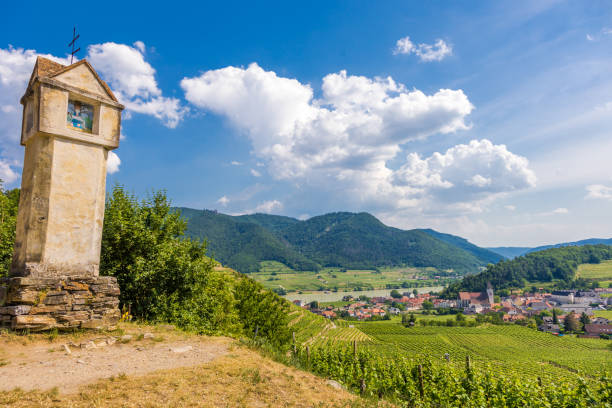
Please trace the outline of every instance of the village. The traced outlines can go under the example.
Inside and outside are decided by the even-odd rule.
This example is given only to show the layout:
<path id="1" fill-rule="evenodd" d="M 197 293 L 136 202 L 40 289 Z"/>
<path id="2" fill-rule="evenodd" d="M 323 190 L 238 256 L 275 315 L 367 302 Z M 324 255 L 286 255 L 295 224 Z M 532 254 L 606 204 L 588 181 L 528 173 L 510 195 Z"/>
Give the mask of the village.
<path id="1" fill-rule="evenodd" d="M 459 292 L 457 299 L 453 300 L 441 298 L 435 293 L 420 293 L 416 290 L 405 292 L 392 290 L 389 296 L 368 297 L 364 296 L 354 297 L 350 294 L 343 297 L 342 302 L 334 302 L 330 304 L 315 302 L 306 303 L 295 299 L 294 304 L 329 319 L 338 319 L 364 321 L 377 320 L 390 320 L 393 316 L 420 315 L 422 324 L 427 324 L 427 317 L 462 314 L 481 322 L 485 316 L 493 317 L 490 321 L 500 324 L 520 324 L 557 335 L 572 332 L 580 333 L 580 337 L 612 339 L 612 322 L 605 318 L 595 316 L 595 311 L 612 310 L 612 288 L 598 288 L 584 291 L 572 290 L 540 291 L 517 293 L 512 293 L 506 296 L 495 295 L 490 285 L 485 292 Z M 410 320 L 404 317 L 403 322 Z"/>

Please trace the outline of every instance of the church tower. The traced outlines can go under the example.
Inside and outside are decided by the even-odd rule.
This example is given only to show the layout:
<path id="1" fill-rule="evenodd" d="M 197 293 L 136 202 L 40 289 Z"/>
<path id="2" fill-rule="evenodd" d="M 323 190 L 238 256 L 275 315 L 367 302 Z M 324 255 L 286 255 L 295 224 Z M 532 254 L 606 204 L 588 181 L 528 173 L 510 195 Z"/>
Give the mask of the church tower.
<path id="1" fill-rule="evenodd" d="M 118 147 L 122 106 L 105 83 L 86 60 L 65 66 L 44 58 L 38 57 L 26 91 L 21 100 L 23 107 L 21 142 L 25 151 L 14 253 L 9 279 L 0 284 L 0 324 L 16 328 L 45 329 L 55 327 L 96 327 L 112 324 L 118 317 L 118 287 L 114 278 L 99 276 L 100 251 L 105 199 L 106 168 L 109 151 Z"/>
<path id="2" fill-rule="evenodd" d="M 487 282 L 487 291 L 486 289 L 487 297 L 488 301 L 490 305 L 493 305 L 495 303 L 494 300 L 494 292 L 492 286 L 490 282 Z"/>

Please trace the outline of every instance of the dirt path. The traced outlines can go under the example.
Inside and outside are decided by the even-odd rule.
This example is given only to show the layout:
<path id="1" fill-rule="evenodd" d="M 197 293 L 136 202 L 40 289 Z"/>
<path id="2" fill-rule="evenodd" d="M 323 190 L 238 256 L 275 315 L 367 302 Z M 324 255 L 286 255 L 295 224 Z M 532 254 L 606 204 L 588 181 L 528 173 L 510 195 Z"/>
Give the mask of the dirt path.
<path id="1" fill-rule="evenodd" d="M 69 347 L 71 353 L 67 352 L 62 342 L 47 343 L 39 342 L 24 345 L 16 342 L 3 342 L 0 346 L 0 391 L 8 391 L 17 388 L 24 390 L 47 390 L 57 387 L 60 392 L 65 393 L 74 392 L 82 385 L 94 382 L 99 379 L 127 375 L 139 375 L 164 369 L 195 366 L 210 362 L 216 358 L 227 354 L 232 340 L 225 338 L 208 338 L 204 337 L 178 338 L 165 340 L 159 337 L 143 339 L 136 336 L 125 345 L 118 341 L 111 345 L 113 338 L 107 336 L 102 338 L 93 339 L 78 339 L 83 348 L 74 345 Z M 91 340 L 97 347 L 91 347 Z"/>

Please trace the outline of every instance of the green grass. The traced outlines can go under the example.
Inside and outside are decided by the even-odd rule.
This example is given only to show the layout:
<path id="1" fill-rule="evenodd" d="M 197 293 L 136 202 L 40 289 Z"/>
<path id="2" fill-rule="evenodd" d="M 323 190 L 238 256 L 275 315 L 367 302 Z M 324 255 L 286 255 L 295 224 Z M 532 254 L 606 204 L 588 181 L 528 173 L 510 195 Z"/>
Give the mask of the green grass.
<path id="1" fill-rule="evenodd" d="M 594 315 L 597 317 L 602 317 L 612 320 L 612 310 L 602 310 L 600 311 L 594 311 Z"/>
<path id="2" fill-rule="evenodd" d="M 602 261 L 602 262 L 598 264 L 583 264 L 579 265 L 577 272 L 577 277 L 579 277 L 587 279 L 591 279 L 599 281 L 608 281 L 612 280 L 612 260 Z"/>
<path id="3" fill-rule="evenodd" d="M 312 291 L 333 290 L 344 291 L 384 289 L 390 286 L 399 286 L 403 285 L 409 288 L 429 286 L 439 286 L 449 283 L 449 279 L 437 279 L 433 278 L 439 273 L 433 268 L 418 268 L 410 267 L 382 268 L 378 271 L 372 270 L 344 270 L 340 268 L 325 268 L 318 272 L 308 271 L 295 271 L 283 264 L 275 261 L 263 261 L 261 265 L 260 271 L 248 275 L 269 289 L 282 288 L 289 292 L 298 291 Z"/>
<path id="4" fill-rule="evenodd" d="M 428 315 L 419 313 L 415 313 L 415 316 L 417 320 L 417 322 L 420 320 L 426 320 L 445 321 L 449 319 L 454 320 L 456 319 L 456 316 L 451 314 L 447 315 L 440 315 L 430 314 Z M 464 316 L 467 320 L 474 320 L 476 316 L 472 315 L 468 315 Z"/>
<path id="5" fill-rule="evenodd" d="M 319 302 L 319 306 L 322 308 L 329 306 L 340 308 L 351 304 L 355 302 L 355 300 L 351 301 L 343 301 L 323 302 Z"/>

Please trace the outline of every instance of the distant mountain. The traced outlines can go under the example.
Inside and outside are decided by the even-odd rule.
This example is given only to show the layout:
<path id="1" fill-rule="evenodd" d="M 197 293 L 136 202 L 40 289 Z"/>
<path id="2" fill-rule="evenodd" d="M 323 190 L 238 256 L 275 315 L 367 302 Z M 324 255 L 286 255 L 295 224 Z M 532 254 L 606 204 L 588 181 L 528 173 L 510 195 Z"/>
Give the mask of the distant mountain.
<path id="1" fill-rule="evenodd" d="M 300 221 L 294 218 L 283 216 L 264 214 L 259 213 L 255 214 L 244 215 L 236 217 L 237 219 L 257 224 L 263 227 L 272 232 L 277 233 L 295 224 L 301 223 Z"/>
<path id="2" fill-rule="evenodd" d="M 487 249 L 491 251 L 501 255 L 509 259 L 511 259 L 525 254 L 532 249 L 529 247 L 489 247 L 485 249 Z"/>
<path id="3" fill-rule="evenodd" d="M 461 238 L 431 230 L 402 230 L 386 226 L 375 217 L 367 213 L 338 212 L 315 217 L 302 221 L 290 217 L 262 214 L 231 216 L 212 211 L 178 208 L 188 221 L 187 236 L 207 241 L 210 254 L 224 264 L 243 272 L 252 272 L 258 270 L 260 261 L 271 260 L 281 262 L 296 270 L 317 270 L 323 267 L 332 266 L 356 269 L 370 269 L 383 266 L 395 266 L 404 265 L 422 267 L 432 266 L 442 269 L 452 269 L 461 273 L 476 272 L 483 266 L 502 258 L 498 255 L 478 247 Z"/>
<path id="4" fill-rule="evenodd" d="M 460 281 L 452 284 L 444 290 L 443 295 L 448 298 L 456 298 L 459 291 L 484 291 L 489 283 L 497 290 L 516 288 L 520 289 L 535 283 L 541 284 L 543 282 L 562 281 L 561 285 L 568 287 L 575 287 L 576 282 L 572 282 L 575 278 L 578 265 L 586 263 L 597 264 L 604 260 L 612 259 L 612 246 L 598 245 L 565 246 L 532 252 L 509 261 L 500 262 L 489 266 L 481 273 L 466 276 Z"/>
<path id="5" fill-rule="evenodd" d="M 530 248 L 531 247 L 491 247 L 486 249 L 497 253 L 510 259 L 530 253 L 541 251 L 547 249 L 564 247 L 569 246 L 573 246 L 596 245 L 600 244 L 607 245 L 612 245 L 612 238 L 606 239 L 596 238 L 587 239 L 578 241 L 561 243 L 551 245 L 547 245 Z"/>
<path id="6" fill-rule="evenodd" d="M 337 266 L 351 268 L 372 268 L 380 266 L 407 265 L 422 267 L 431 266 L 443 269 L 453 269 L 464 272 L 475 271 L 485 262 L 466 251 L 435 238 L 419 230 L 402 230 L 386 226 L 375 217 L 367 213 L 356 213 L 338 212 L 315 217 L 292 226 L 282 232 L 282 237 L 306 256 L 325 266 Z"/>
<path id="7" fill-rule="evenodd" d="M 197 210 L 186 208 L 178 208 L 183 216 L 188 220 L 188 225 L 186 233 L 188 237 L 207 241 L 209 254 L 224 264 L 244 273 L 259 271 L 259 262 L 266 260 L 276 260 L 296 270 L 317 270 L 321 267 L 316 263 L 308 259 L 290 246 L 282 242 L 268 229 L 262 225 L 272 228 L 276 228 L 289 217 L 267 216 L 266 222 L 255 216 L 231 216 L 207 210 Z"/>
<path id="8" fill-rule="evenodd" d="M 530 253 L 552 248 L 556 248 L 570 246 L 598 245 L 599 244 L 608 245 L 612 245 L 612 238 L 608 239 L 592 238 L 593 239 L 588 239 L 572 242 L 560 243 L 558 244 L 541 246 L 529 249 L 526 253 Z"/>
<path id="9" fill-rule="evenodd" d="M 461 237 L 445 233 L 441 233 L 431 229 L 423 229 L 424 232 L 440 240 L 464 250 L 475 256 L 479 259 L 489 263 L 496 263 L 501 260 L 506 256 L 488 249 L 479 247 L 473 244 Z"/>

